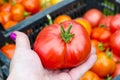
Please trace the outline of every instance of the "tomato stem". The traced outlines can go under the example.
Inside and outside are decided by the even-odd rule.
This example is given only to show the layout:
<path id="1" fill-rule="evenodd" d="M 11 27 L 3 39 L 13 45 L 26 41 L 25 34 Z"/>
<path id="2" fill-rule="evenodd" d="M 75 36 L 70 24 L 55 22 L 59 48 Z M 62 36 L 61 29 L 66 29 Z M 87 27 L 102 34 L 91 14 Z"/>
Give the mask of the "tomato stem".
<path id="1" fill-rule="evenodd" d="M 99 42 L 98 45 L 99 50 L 104 51 L 105 48 L 103 47 L 103 43 Z"/>
<path id="2" fill-rule="evenodd" d="M 46 16 L 47 16 L 49 22 L 49 26 L 51 24 L 53 24 L 53 22 L 51 17 L 48 13 Z"/>
<path id="3" fill-rule="evenodd" d="M 11 6 L 13 6 L 17 3 L 13 1 L 11 4 L 13 5 Z"/>
<path id="4" fill-rule="evenodd" d="M 104 80 L 112 80 L 112 76 L 107 75 L 107 78 Z"/>
<path id="5" fill-rule="evenodd" d="M 106 25 L 102 24 L 98 27 L 103 28 L 105 28 L 105 26 Z"/>
<path id="6" fill-rule="evenodd" d="M 111 60 L 113 57 L 112 52 L 108 49 L 110 48 L 107 48 L 106 50 L 106 54 Z"/>
<path id="7" fill-rule="evenodd" d="M 70 31 L 72 27 L 72 25 L 69 26 L 67 31 L 65 31 L 63 26 L 61 24 L 61 36 L 63 40 L 67 43 L 69 43 L 71 41 L 75 34 L 70 34 Z"/>
<path id="8" fill-rule="evenodd" d="M 30 13 L 25 11 L 24 14 L 25 18 L 26 17 L 30 15 Z"/>

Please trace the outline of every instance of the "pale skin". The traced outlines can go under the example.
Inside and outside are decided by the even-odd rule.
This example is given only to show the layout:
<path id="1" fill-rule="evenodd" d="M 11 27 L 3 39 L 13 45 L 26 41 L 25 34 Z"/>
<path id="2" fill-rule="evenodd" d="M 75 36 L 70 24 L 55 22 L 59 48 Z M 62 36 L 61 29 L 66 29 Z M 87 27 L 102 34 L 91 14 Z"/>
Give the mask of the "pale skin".
<path id="1" fill-rule="evenodd" d="M 70 70 L 61 70 L 63 71 L 57 70 L 48 70 L 43 67 L 40 59 L 36 53 L 30 48 L 30 44 L 28 38 L 24 33 L 16 31 L 17 32 L 13 32 L 17 35 L 16 38 L 16 47 L 14 55 L 11 61 L 10 68 L 10 73 L 7 79 L 8 80 L 79 80 L 81 76 L 93 66 L 97 58 L 96 54 L 95 53 L 95 49 L 92 47 L 90 54 L 90 56 L 87 61 L 80 65 Z"/>

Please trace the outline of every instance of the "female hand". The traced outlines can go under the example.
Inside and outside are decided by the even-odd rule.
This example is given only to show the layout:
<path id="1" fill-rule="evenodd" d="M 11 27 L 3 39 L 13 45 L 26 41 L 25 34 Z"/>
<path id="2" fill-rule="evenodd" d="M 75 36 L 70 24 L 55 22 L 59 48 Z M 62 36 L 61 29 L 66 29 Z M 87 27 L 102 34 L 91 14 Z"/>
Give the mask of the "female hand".
<path id="1" fill-rule="evenodd" d="M 87 61 L 82 64 L 81 65 L 70 70 L 65 70 L 59 71 L 61 70 L 56 70 L 54 71 L 45 69 L 42 65 L 41 61 L 38 56 L 30 47 L 30 45 L 27 35 L 24 34 L 24 33 L 16 31 L 15 33 L 14 31 L 14 37 L 16 36 L 15 40 L 16 42 L 16 47 L 14 55 L 11 61 L 10 68 L 10 73 L 7 80 L 79 80 L 81 76 L 93 66 L 97 58 L 96 54 L 95 53 L 95 49 L 92 47 L 91 51 L 90 56 Z"/>

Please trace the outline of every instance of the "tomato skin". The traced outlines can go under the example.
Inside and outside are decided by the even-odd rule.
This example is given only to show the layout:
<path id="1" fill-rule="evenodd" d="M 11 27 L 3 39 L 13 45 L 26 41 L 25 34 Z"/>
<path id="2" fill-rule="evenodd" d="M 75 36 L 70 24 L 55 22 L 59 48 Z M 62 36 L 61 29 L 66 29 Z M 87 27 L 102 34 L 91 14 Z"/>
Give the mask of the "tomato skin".
<path id="1" fill-rule="evenodd" d="M 24 19 L 24 14 L 25 10 L 23 6 L 20 4 L 15 4 L 12 8 L 11 10 L 12 20 L 20 22 L 21 21 Z"/>
<path id="2" fill-rule="evenodd" d="M 1 50 L 6 57 L 11 60 L 14 54 L 15 48 L 15 44 L 6 44 L 8 45 L 4 45 L 1 49 Z"/>
<path id="3" fill-rule="evenodd" d="M 107 77 L 107 75 L 111 75 L 115 69 L 116 65 L 116 64 L 113 59 L 109 58 L 106 54 L 105 52 L 100 52 L 102 53 L 97 54 L 98 59 L 97 60 L 91 69 L 92 71 L 96 73 L 96 74 L 102 78 Z"/>
<path id="4" fill-rule="evenodd" d="M 112 34 L 110 40 L 110 44 L 113 54 L 114 54 L 120 57 L 120 30 L 118 30 Z"/>
<path id="5" fill-rule="evenodd" d="M 4 25 L 3 26 L 4 29 L 7 30 L 12 27 L 16 25 L 17 23 L 18 25 L 18 22 L 10 20 L 11 21 L 9 21 Z"/>
<path id="6" fill-rule="evenodd" d="M 39 0 L 23 0 L 22 3 L 22 5 L 26 8 L 24 9 L 32 14 L 36 14 L 35 13 L 39 12 L 40 8 Z"/>
<path id="7" fill-rule="evenodd" d="M 104 27 L 105 28 L 101 27 L 96 27 L 92 30 L 91 37 L 93 39 L 95 39 L 101 42 L 106 43 L 104 42 L 109 42 L 111 34 L 111 33 L 108 29 Z"/>
<path id="8" fill-rule="evenodd" d="M 110 26 L 111 32 L 115 32 L 116 30 L 120 29 L 120 14 L 116 14 L 116 16 L 115 14 L 110 23 Z"/>
<path id="9" fill-rule="evenodd" d="M 60 24 L 65 21 L 72 20 L 72 18 L 70 16 L 66 15 L 61 15 L 57 16 L 54 20 L 54 23 Z"/>
<path id="10" fill-rule="evenodd" d="M 10 12 L 10 11 L 12 7 L 13 6 L 9 3 L 7 3 L 3 5 L 0 9 L 1 12 Z"/>
<path id="11" fill-rule="evenodd" d="M 91 9 L 86 12 L 85 13 L 83 16 L 83 18 L 87 19 L 90 23 L 91 23 L 92 27 L 97 27 L 99 23 L 99 22 L 103 17 L 103 13 L 97 9 Z"/>
<path id="12" fill-rule="evenodd" d="M 73 20 L 75 20 L 75 21 L 82 25 L 83 25 L 83 26 L 87 31 L 89 35 L 91 35 L 92 29 L 92 25 L 89 23 L 90 22 L 83 18 L 77 18 Z"/>
<path id="13" fill-rule="evenodd" d="M 99 46 L 99 44 L 101 44 L 98 40 L 92 39 L 91 40 L 91 44 L 95 47 L 96 51 L 97 54 L 103 51 L 104 49 L 104 44 L 103 44 Z"/>
<path id="14" fill-rule="evenodd" d="M 114 16 L 106 16 L 100 20 L 99 25 L 100 26 L 104 25 L 106 28 L 110 30 L 110 23 L 113 17 Z"/>
<path id="15" fill-rule="evenodd" d="M 113 59 L 116 63 L 120 62 L 120 57 L 114 54 L 113 55 Z"/>
<path id="16" fill-rule="evenodd" d="M 1 20 L 0 21 L 2 24 L 3 25 L 7 23 L 7 22 L 11 20 L 11 13 L 9 12 L 0 12 L 0 16 Z"/>
<path id="17" fill-rule="evenodd" d="M 73 21 L 66 21 L 62 23 L 62 25 L 65 29 L 65 30 L 69 28 L 67 27 L 69 27 L 71 23 L 73 27 L 71 29 L 70 33 L 74 33 L 75 34 L 71 41 L 69 43 L 65 43 L 61 37 L 61 29 L 60 24 L 53 24 L 46 27 L 39 33 L 35 41 L 34 45 L 34 49 L 35 51 L 39 56 L 42 62 L 44 67 L 50 69 L 56 69 L 71 68 L 79 65 L 83 63 L 89 56 L 89 55 L 91 48 L 90 38 L 86 30 L 79 24 Z"/>
<path id="18" fill-rule="evenodd" d="M 91 71 L 87 71 L 80 79 L 81 80 L 101 80 L 99 76 L 95 73 Z"/>
<path id="19" fill-rule="evenodd" d="M 112 75 L 113 78 L 119 75 L 120 75 L 120 63 L 116 63 L 116 67 Z"/>

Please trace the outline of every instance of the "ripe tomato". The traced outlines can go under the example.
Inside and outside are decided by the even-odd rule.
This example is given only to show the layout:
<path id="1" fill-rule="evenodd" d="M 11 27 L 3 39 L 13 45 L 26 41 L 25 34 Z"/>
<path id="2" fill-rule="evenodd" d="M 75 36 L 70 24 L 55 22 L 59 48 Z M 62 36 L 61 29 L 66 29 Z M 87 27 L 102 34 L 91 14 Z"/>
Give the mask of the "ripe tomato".
<path id="1" fill-rule="evenodd" d="M 100 20 L 99 25 L 100 26 L 104 25 L 106 28 L 110 30 L 110 21 L 112 20 L 113 16 L 106 16 Z"/>
<path id="2" fill-rule="evenodd" d="M 120 63 L 116 63 L 116 67 L 112 75 L 113 78 L 119 75 L 120 75 Z"/>
<path id="3" fill-rule="evenodd" d="M 82 18 L 76 18 L 75 21 L 82 25 L 83 25 L 83 26 L 87 31 L 90 36 L 92 29 L 92 27 L 91 25 L 86 19 Z"/>
<path id="4" fill-rule="evenodd" d="M 110 23 L 110 26 L 111 32 L 115 32 L 116 30 L 120 29 L 120 14 L 116 14 L 116 16 L 115 14 Z"/>
<path id="5" fill-rule="evenodd" d="M 102 78 L 107 77 L 107 75 L 111 75 L 115 69 L 116 65 L 116 64 L 112 58 L 108 55 L 107 56 L 105 52 L 100 52 L 102 53 L 97 54 L 98 59 L 97 60 L 91 69 L 92 71 L 96 73 L 96 74 Z"/>
<path id="6" fill-rule="evenodd" d="M 4 25 L 3 26 L 4 29 L 6 30 L 12 27 L 18 23 L 18 22 L 10 20 L 11 21 L 9 21 Z"/>
<path id="7" fill-rule="evenodd" d="M 60 15 L 58 16 L 54 19 L 54 23 L 60 24 L 61 23 L 65 21 L 72 20 L 72 18 L 70 16 L 66 15 L 62 14 L 64 15 Z"/>
<path id="8" fill-rule="evenodd" d="M 11 20 L 11 13 L 9 12 L 0 12 L 0 17 L 1 19 L 0 23 L 1 21 L 2 25 L 6 24 L 7 22 Z"/>
<path id="9" fill-rule="evenodd" d="M 35 41 L 34 45 L 34 49 L 39 56 L 42 62 L 44 67 L 50 69 L 56 69 L 71 68 L 79 65 L 85 61 L 89 56 L 91 48 L 91 45 L 90 38 L 86 30 L 79 24 L 73 21 L 66 21 L 61 24 L 53 24 L 46 27 L 39 33 Z"/>
<path id="10" fill-rule="evenodd" d="M 120 62 L 120 57 L 114 54 L 113 55 L 113 59 L 116 63 Z"/>
<path id="11" fill-rule="evenodd" d="M 103 27 L 96 27 L 92 30 L 91 37 L 93 39 L 95 39 L 99 41 L 104 43 L 106 42 L 110 43 L 109 42 L 111 36 L 111 33 L 107 28 Z"/>
<path id="12" fill-rule="evenodd" d="M 91 23 L 92 27 L 97 27 L 100 21 L 103 17 L 103 13 L 97 9 L 91 9 L 86 12 L 85 13 L 83 16 L 83 18 L 87 19 L 87 20 Z"/>
<path id="13" fill-rule="evenodd" d="M 120 30 L 117 30 L 117 31 L 113 33 L 110 39 L 110 45 L 113 52 L 113 54 L 115 54 L 120 57 Z"/>
<path id="14" fill-rule="evenodd" d="M 23 20 L 24 18 L 24 14 L 25 10 L 23 6 L 20 4 L 14 4 L 16 5 L 12 6 L 11 12 L 12 18 L 13 20 L 19 22 Z"/>
<path id="15" fill-rule="evenodd" d="M 40 5 L 39 0 L 23 0 L 22 3 L 23 6 L 25 7 L 26 11 L 31 12 L 29 13 L 34 14 L 38 12 L 39 12 L 40 8 Z"/>
<path id="16" fill-rule="evenodd" d="M 96 53 L 99 53 L 105 50 L 105 48 L 104 44 L 98 41 L 99 40 L 91 39 L 91 43 L 95 48 L 96 49 Z"/>
<path id="17" fill-rule="evenodd" d="M 12 7 L 13 6 L 9 3 L 7 3 L 3 5 L 0 9 L 1 12 L 10 12 L 10 11 Z"/>
<path id="18" fill-rule="evenodd" d="M 95 73 L 91 71 L 87 71 L 80 79 L 81 80 L 101 80 L 99 76 Z"/>
<path id="19" fill-rule="evenodd" d="M 14 54 L 15 46 L 15 44 L 6 44 L 8 45 L 4 45 L 1 49 L 1 50 L 6 57 L 11 60 Z"/>

